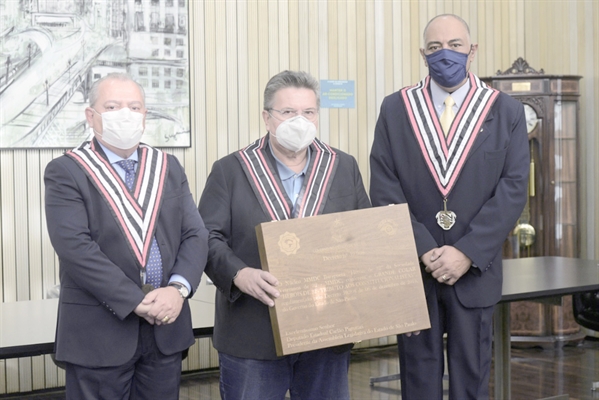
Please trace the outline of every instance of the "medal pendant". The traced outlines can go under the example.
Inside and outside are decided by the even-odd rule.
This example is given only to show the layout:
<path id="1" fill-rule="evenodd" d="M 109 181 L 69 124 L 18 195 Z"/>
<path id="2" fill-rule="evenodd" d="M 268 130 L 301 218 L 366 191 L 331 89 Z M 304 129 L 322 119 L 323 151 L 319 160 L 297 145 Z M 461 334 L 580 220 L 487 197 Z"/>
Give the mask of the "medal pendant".
<path id="1" fill-rule="evenodd" d="M 444 210 L 438 212 L 436 215 L 437 222 L 440 227 L 445 230 L 450 230 L 455 223 L 457 216 L 453 211 L 448 211 L 446 203 L 447 203 L 447 199 L 444 199 Z"/>
<path id="2" fill-rule="evenodd" d="M 154 289 L 153 285 L 148 284 L 144 284 L 142 287 L 142 290 L 144 294 L 147 294 L 153 290 L 155 290 Z"/>

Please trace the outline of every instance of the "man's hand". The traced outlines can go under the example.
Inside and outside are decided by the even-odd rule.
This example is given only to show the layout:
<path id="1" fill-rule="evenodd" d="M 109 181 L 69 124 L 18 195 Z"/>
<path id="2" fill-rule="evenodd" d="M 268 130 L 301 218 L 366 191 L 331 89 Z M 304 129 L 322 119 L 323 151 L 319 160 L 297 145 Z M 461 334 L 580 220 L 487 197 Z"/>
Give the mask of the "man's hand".
<path id="1" fill-rule="evenodd" d="M 422 256 L 422 260 L 426 267 L 425 270 L 430 273 L 437 280 L 441 283 L 452 285 L 456 283 L 468 270 L 472 266 L 472 261 L 466 255 L 456 248 L 452 246 L 444 246 L 431 250 Z"/>
<path id="2" fill-rule="evenodd" d="M 134 309 L 134 313 L 140 317 L 144 318 L 149 323 L 152 325 L 154 324 L 154 318 L 148 316 L 148 312 L 150 311 L 151 307 L 151 302 L 146 302 L 145 297 L 140 304 Z"/>
<path id="3" fill-rule="evenodd" d="M 280 293 L 275 287 L 279 282 L 273 275 L 266 271 L 249 267 L 245 267 L 239 271 L 233 282 L 241 291 L 259 300 L 263 303 L 270 307 L 274 306 L 273 298 L 279 297 Z"/>
<path id="4" fill-rule="evenodd" d="M 168 286 L 156 289 L 148 293 L 141 304 L 148 304 L 150 308 L 148 311 L 147 316 L 154 319 L 155 325 L 169 324 L 174 322 L 180 314 L 184 301 L 176 287 Z"/>

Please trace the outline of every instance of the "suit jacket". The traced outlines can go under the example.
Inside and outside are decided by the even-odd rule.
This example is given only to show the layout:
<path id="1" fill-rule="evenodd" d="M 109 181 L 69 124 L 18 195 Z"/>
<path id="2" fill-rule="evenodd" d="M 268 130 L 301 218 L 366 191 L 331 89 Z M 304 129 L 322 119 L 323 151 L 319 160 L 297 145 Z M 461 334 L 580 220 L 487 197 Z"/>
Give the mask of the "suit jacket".
<path id="1" fill-rule="evenodd" d="M 60 262 L 60 281 L 61 285 L 55 348 L 57 360 L 89 367 L 104 367 L 121 365 L 131 359 L 137 347 L 140 318 L 133 311 L 145 297 L 141 287 L 139 268 L 121 232 L 104 200 L 78 164 L 70 157 L 62 156 L 48 163 L 45 173 L 45 194 L 46 212 L 49 235 Z M 170 276 L 176 273 L 187 279 L 193 290 L 198 287 L 207 256 L 207 231 L 196 208 L 182 167 L 175 157 L 168 155 L 169 168 L 162 207 L 159 216 L 155 235 L 160 249 L 163 263 L 163 286 L 167 285 Z M 173 324 L 155 326 L 154 331 L 157 344 L 162 353 L 169 355 L 185 350 L 194 343 L 189 303 L 185 301 L 181 313 Z"/>
<path id="2" fill-rule="evenodd" d="M 268 307 L 252 297 L 241 293 L 233 283 L 233 279 L 237 272 L 244 267 L 261 268 L 258 246 L 255 229 L 258 224 L 271 221 L 261 207 L 235 154 L 231 154 L 214 163 L 199 204 L 199 209 L 210 232 L 209 239 L 209 256 L 206 273 L 218 288 L 216 295 L 216 310 L 213 343 L 218 351 L 241 358 L 264 359 L 276 359 L 276 353 Z M 339 164 L 332 182 L 324 212 L 331 213 L 370 207 L 370 202 L 363 186 L 362 180 L 355 158 L 335 149 L 338 155 Z M 271 166 L 276 164 L 268 147 L 265 152 L 271 161 Z M 275 168 L 274 174 L 279 175 Z"/>
<path id="3" fill-rule="evenodd" d="M 443 230 L 437 223 L 435 216 L 443 207 L 443 198 L 427 166 L 409 121 L 402 96 L 397 91 L 384 99 L 376 126 L 370 161 L 371 170 L 370 195 L 374 206 L 391 204 L 408 203 L 419 257 L 434 248 L 446 245 L 454 246 L 471 259 L 474 266 L 454 284 L 457 297 L 464 307 L 489 307 L 501 299 L 502 282 L 501 253 L 502 245 L 520 215 L 526 201 L 529 165 L 529 148 L 522 103 L 500 92 L 475 140 L 456 183 L 448 197 L 447 209 L 455 212 L 457 218 L 454 226 L 448 231 Z M 423 270 L 425 291 L 431 290 L 435 280 Z"/>

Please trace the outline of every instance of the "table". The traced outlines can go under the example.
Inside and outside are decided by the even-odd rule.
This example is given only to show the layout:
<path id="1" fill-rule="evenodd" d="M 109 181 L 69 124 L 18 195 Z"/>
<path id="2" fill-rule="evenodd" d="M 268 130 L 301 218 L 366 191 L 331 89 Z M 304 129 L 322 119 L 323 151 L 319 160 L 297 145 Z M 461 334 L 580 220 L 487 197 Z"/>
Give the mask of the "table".
<path id="1" fill-rule="evenodd" d="M 494 356 L 495 376 L 494 398 L 500 400 L 509 400 L 511 396 L 511 372 L 510 363 L 511 359 L 510 310 L 509 302 L 525 300 L 538 300 L 591 291 L 599 290 L 599 262 L 595 260 L 586 260 L 552 256 L 554 257 L 535 257 L 503 260 L 503 275 L 502 298 L 495 308 L 494 319 Z M 374 383 L 400 379 L 400 374 L 381 377 L 370 378 L 370 386 Z"/>
<path id="2" fill-rule="evenodd" d="M 510 340 L 510 301 L 535 300 L 584 292 L 599 290 L 599 263 L 595 260 L 588 260 L 560 257 L 534 257 L 530 258 L 511 259 L 503 261 L 503 277 L 502 298 L 496 307 L 494 317 L 494 348 L 495 376 L 494 399 L 511 399 Z"/>
<path id="3" fill-rule="evenodd" d="M 0 359 L 26 357 L 54 353 L 54 345 L 58 304 L 58 299 L 45 299 L 41 300 L 20 301 L 0 304 Z M 203 337 L 212 335 L 214 320 L 214 300 L 209 300 L 204 296 L 200 294 L 189 300 L 191 310 L 193 330 L 196 337 Z"/>

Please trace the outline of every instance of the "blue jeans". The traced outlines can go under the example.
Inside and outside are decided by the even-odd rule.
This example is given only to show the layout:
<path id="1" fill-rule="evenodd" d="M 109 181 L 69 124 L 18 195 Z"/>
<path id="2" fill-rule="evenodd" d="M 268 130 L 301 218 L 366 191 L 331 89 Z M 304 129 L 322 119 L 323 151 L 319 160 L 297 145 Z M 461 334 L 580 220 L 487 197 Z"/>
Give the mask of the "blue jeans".
<path id="1" fill-rule="evenodd" d="M 350 351 L 337 353 L 328 348 L 284 356 L 276 360 L 262 360 L 239 358 L 219 352 L 220 374 L 220 389 L 222 400 L 283 400 L 288 389 L 292 399 L 311 400 L 349 400 L 348 372 L 350 357 Z"/>

